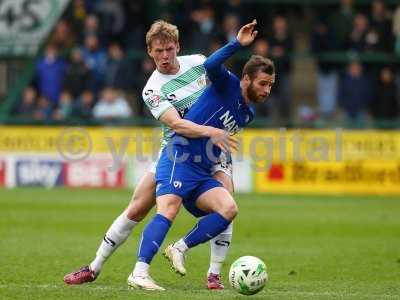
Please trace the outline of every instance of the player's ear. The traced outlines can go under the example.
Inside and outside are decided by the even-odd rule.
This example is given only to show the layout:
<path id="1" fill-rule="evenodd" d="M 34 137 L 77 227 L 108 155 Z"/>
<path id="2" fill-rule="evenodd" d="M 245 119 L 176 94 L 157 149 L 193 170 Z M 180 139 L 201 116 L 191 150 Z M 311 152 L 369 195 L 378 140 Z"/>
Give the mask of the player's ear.
<path id="1" fill-rule="evenodd" d="M 151 45 L 147 46 L 147 52 L 150 57 L 153 58 L 152 54 L 151 53 L 151 46 L 149 46 Z"/>
<path id="2" fill-rule="evenodd" d="M 176 52 L 179 53 L 180 49 L 180 44 L 178 43 L 180 42 L 176 43 L 176 50 L 177 48 Z"/>
<path id="3" fill-rule="evenodd" d="M 248 74 L 246 74 L 242 77 L 244 78 L 242 79 L 246 86 L 246 87 L 250 85 L 251 81 L 251 80 Z"/>

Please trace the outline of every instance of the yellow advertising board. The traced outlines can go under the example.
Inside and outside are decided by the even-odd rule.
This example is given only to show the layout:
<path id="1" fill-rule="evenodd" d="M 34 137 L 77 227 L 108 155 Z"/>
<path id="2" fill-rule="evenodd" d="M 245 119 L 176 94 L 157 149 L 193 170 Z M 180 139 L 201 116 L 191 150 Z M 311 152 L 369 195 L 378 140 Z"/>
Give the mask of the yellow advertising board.
<path id="1" fill-rule="evenodd" d="M 346 193 L 369 194 L 391 194 L 400 195 L 400 132 L 371 130 L 356 131 L 344 130 L 290 130 L 280 129 L 274 130 L 248 129 L 238 135 L 240 148 L 235 157 L 236 162 L 241 160 L 250 166 L 248 176 L 253 178 L 253 185 L 250 190 L 258 192 L 285 193 L 308 193 L 329 194 Z M 93 154 L 115 153 L 132 157 L 146 156 L 157 153 L 160 144 L 161 132 L 159 128 L 119 127 L 68 127 L 0 126 L 0 154 L 27 153 L 54 153 L 75 155 L 86 158 Z"/>
<path id="2" fill-rule="evenodd" d="M 75 152 L 102 153 L 108 153 L 113 150 L 118 151 L 123 151 L 128 154 L 135 154 L 139 152 L 146 154 L 158 151 L 160 143 L 161 133 L 158 128 L 118 127 L 62 127 L 0 126 L 0 152 L 13 153 L 53 153 L 66 151 Z"/>
<path id="3" fill-rule="evenodd" d="M 300 193 L 325 194 L 400 194 L 400 162 L 389 161 L 363 160 L 364 161 L 342 162 L 274 162 L 264 171 L 255 172 L 255 182 L 254 191 L 260 192 L 281 193 L 289 193 L 296 194 Z"/>

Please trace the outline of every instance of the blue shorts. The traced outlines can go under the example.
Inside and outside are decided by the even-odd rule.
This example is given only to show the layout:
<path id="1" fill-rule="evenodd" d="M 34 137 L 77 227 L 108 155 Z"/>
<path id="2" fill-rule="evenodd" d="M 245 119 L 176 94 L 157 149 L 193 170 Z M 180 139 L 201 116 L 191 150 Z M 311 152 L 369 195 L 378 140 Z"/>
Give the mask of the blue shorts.
<path id="1" fill-rule="evenodd" d="M 184 207 L 194 216 L 199 217 L 209 214 L 196 207 L 196 202 L 199 196 L 211 189 L 217 187 L 222 187 L 221 183 L 212 177 L 211 172 L 202 168 L 194 163 L 188 161 L 182 162 L 177 162 L 171 159 L 164 152 L 161 156 L 156 169 L 156 197 L 168 194 L 176 195 L 182 198 Z"/>

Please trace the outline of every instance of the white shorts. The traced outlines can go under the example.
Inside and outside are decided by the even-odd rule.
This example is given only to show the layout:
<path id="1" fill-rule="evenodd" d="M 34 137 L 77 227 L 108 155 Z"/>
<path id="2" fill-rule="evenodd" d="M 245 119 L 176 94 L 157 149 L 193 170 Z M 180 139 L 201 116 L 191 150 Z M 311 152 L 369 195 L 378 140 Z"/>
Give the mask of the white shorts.
<path id="1" fill-rule="evenodd" d="M 221 171 L 225 173 L 227 175 L 232 178 L 233 174 L 232 158 L 230 154 L 227 154 L 223 152 L 221 152 L 221 154 L 217 161 L 212 168 L 211 172 L 213 175 L 217 172 Z"/>
<path id="2" fill-rule="evenodd" d="M 157 159 L 153 162 L 151 164 L 148 171 L 154 174 L 156 173 L 156 168 L 159 160 L 162 153 L 162 150 L 165 148 L 161 148 L 158 153 Z"/>
<path id="3" fill-rule="evenodd" d="M 212 168 L 211 173 L 213 175 L 217 172 L 221 171 L 225 173 L 227 175 L 232 178 L 233 174 L 233 172 L 232 159 L 230 154 L 226 154 L 222 151 L 221 154 L 218 160 L 214 165 Z M 161 155 L 162 150 L 160 150 L 158 154 L 157 160 L 152 163 L 148 171 L 154 174 L 155 174 L 158 161 Z"/>

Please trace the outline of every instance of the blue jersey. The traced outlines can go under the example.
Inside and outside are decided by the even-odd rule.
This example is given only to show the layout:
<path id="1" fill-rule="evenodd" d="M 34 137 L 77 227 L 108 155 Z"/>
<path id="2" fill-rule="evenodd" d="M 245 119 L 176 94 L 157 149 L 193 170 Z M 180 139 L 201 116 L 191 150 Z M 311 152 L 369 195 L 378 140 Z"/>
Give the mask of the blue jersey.
<path id="1" fill-rule="evenodd" d="M 244 102 L 241 94 L 240 81 L 235 75 L 227 70 L 223 65 L 226 60 L 242 46 L 236 39 L 210 56 L 204 63 L 207 75 L 212 84 L 206 89 L 191 108 L 184 118 L 198 124 L 211 126 L 217 128 L 224 129 L 232 134 L 234 134 L 251 122 L 254 116 L 254 110 Z M 199 139 L 188 139 L 188 145 L 178 145 L 182 144 L 180 139 L 175 139 L 175 143 L 174 148 L 180 147 L 180 150 L 190 155 L 187 159 L 198 163 L 206 169 L 210 168 L 215 162 L 221 151 L 218 147 L 212 145 L 208 138 L 201 138 Z"/>
<path id="2" fill-rule="evenodd" d="M 240 82 L 239 78 L 226 69 L 223 64 L 229 57 L 242 47 L 238 41 L 234 40 L 208 57 L 204 64 L 208 78 L 211 82 L 189 111 L 184 118 L 198 124 L 211 126 L 217 128 L 224 129 L 232 134 L 237 132 L 251 122 L 254 116 L 254 110 L 245 103 L 241 93 Z M 221 186 L 212 178 L 211 168 L 221 153 L 220 149 L 212 144 L 209 138 L 190 139 L 175 135 L 161 155 L 156 171 L 157 191 L 157 196 L 164 194 L 175 194 L 181 196 L 185 202 L 185 198 L 196 198 L 203 192 L 215 186 Z"/>

